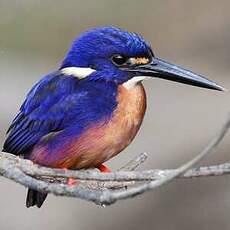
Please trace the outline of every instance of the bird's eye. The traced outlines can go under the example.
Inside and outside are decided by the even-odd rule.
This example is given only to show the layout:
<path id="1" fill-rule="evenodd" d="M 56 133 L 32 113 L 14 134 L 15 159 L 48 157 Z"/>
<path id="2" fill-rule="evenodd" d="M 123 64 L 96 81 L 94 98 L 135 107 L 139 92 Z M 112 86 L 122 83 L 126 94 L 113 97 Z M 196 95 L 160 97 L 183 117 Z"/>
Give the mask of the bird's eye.
<path id="1" fill-rule="evenodd" d="M 124 56 L 117 54 L 115 56 L 114 54 L 111 58 L 112 62 L 116 65 L 119 66 L 123 65 L 127 62 L 128 58 Z"/>

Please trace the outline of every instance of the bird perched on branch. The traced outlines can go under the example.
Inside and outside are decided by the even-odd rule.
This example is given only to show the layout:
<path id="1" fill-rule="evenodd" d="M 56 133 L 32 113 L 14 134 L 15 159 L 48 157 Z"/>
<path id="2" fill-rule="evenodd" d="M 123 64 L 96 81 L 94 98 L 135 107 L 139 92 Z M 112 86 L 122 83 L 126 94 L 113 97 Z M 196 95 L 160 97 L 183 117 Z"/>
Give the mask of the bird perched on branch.
<path id="1" fill-rule="evenodd" d="M 78 37 L 73 43 L 63 62 L 58 70 L 49 74 L 40 80 L 29 92 L 17 115 L 9 128 L 3 151 L 18 155 L 22 155 L 36 163 L 47 167 L 73 169 L 97 168 L 104 172 L 110 171 L 103 163 L 116 155 L 129 145 L 139 130 L 146 110 L 146 97 L 142 82 L 145 78 L 160 78 L 206 88 L 223 91 L 222 87 L 211 81 L 199 75 L 158 58 L 154 54 L 149 44 L 138 34 L 125 31 L 115 27 L 103 27 L 89 30 Z M 41 207 L 47 195 L 29 188 L 26 203 L 27 207 L 34 206 Z"/>

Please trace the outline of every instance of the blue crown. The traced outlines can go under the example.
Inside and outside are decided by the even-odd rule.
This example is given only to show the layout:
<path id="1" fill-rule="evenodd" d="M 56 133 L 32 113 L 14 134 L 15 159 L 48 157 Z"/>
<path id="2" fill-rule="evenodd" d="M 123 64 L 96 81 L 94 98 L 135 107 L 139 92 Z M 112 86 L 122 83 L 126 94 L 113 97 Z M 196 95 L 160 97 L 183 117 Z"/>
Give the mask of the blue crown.
<path id="1" fill-rule="evenodd" d="M 61 66 L 62 68 L 75 66 L 82 67 L 89 67 L 95 64 L 98 60 L 103 59 L 107 59 L 114 54 L 118 53 L 127 56 L 143 56 L 150 52 L 151 49 L 149 44 L 138 34 L 126 31 L 119 28 L 108 26 L 109 27 L 104 27 L 92 29 L 84 33 L 74 40 L 74 41 Z"/>

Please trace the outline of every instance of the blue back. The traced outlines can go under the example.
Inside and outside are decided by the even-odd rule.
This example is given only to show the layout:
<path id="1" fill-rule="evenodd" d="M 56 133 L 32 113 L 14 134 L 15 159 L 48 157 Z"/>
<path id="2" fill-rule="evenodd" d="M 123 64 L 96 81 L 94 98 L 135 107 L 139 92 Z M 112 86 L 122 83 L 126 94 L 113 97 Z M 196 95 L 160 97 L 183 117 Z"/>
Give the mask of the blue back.
<path id="1" fill-rule="evenodd" d="M 19 113 L 8 130 L 9 134 L 4 146 L 4 151 L 10 152 L 16 154 L 21 154 L 26 152 L 42 137 L 47 134 L 65 129 L 71 130 L 70 135 L 80 135 L 82 131 L 90 125 L 109 118 L 116 106 L 117 85 L 111 82 L 107 83 L 100 81 L 79 80 L 75 77 L 71 76 L 65 76 L 59 72 L 55 72 L 45 77 L 34 86 L 27 96 L 25 101 L 21 107 Z"/>

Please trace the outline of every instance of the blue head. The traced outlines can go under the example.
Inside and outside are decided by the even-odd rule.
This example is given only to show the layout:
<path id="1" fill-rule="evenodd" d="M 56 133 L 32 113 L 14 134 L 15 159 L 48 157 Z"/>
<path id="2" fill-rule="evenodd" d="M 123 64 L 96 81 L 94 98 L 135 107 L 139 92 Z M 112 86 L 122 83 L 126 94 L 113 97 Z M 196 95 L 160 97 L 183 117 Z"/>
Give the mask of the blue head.
<path id="1" fill-rule="evenodd" d="M 133 33 L 114 27 L 103 27 L 92 29 L 84 33 L 75 40 L 72 45 L 70 50 L 64 60 L 61 66 L 61 69 L 67 69 L 71 75 L 71 71 L 76 75 L 81 75 L 81 77 L 91 81 L 98 81 L 113 82 L 117 84 L 122 84 L 131 79 L 139 76 L 146 77 L 157 77 L 165 79 L 208 88 L 220 90 L 223 90 L 223 88 L 199 75 L 167 62 L 155 57 L 150 46 L 140 35 Z M 138 78 L 142 80 L 144 78 Z"/>
<path id="2" fill-rule="evenodd" d="M 128 73 L 123 69 L 119 67 L 125 67 L 124 63 L 128 64 L 128 58 L 133 57 L 146 57 L 150 58 L 152 54 L 151 48 L 147 42 L 140 36 L 136 34 L 125 31 L 115 27 L 103 27 L 101 28 L 96 28 L 88 31 L 84 33 L 73 42 L 72 46 L 65 59 L 63 63 L 61 68 L 71 67 L 75 67 L 92 68 L 96 71 L 91 78 L 104 80 L 109 81 L 114 81 L 118 83 L 122 83 L 126 81 L 133 76 L 133 73 Z"/>

